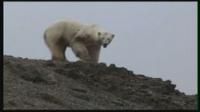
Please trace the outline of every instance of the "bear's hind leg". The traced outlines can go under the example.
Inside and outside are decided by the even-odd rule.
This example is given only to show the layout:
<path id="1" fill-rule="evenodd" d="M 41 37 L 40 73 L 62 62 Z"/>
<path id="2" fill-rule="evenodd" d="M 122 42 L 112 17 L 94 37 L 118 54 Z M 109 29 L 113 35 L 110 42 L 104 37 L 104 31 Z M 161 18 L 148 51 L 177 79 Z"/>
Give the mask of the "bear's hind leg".
<path id="1" fill-rule="evenodd" d="M 60 48 L 56 46 L 55 45 L 52 49 L 52 60 L 55 61 L 64 61 L 65 59 L 65 57 L 62 51 L 61 49 L 60 51 Z"/>
<path id="2" fill-rule="evenodd" d="M 55 62 L 61 61 L 60 62 L 62 61 L 66 61 L 67 63 L 70 62 L 66 59 L 65 54 L 66 46 L 61 44 L 59 44 L 61 45 L 57 44 L 51 47 L 50 48 L 50 49 L 52 53 L 52 61 Z"/>
<path id="3" fill-rule="evenodd" d="M 64 63 L 64 61 L 68 63 L 69 63 L 69 62 L 66 57 L 65 54 L 66 48 L 67 50 L 68 43 L 66 43 L 66 42 L 61 36 L 60 40 L 58 40 L 56 44 L 55 44 L 53 48 L 53 52 L 52 59 L 56 61 L 63 61 Z"/>

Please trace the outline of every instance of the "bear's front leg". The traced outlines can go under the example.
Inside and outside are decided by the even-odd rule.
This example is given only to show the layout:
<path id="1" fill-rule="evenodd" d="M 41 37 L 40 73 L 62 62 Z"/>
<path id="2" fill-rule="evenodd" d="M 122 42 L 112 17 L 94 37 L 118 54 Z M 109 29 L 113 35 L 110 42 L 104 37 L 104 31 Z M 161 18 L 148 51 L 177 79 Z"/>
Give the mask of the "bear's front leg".
<path id="1" fill-rule="evenodd" d="M 91 57 L 93 63 L 98 63 L 99 59 L 100 52 L 101 48 L 101 46 L 95 45 L 91 46 L 88 47 L 89 54 Z"/>
<path id="2" fill-rule="evenodd" d="M 87 49 L 84 44 L 84 43 L 76 41 L 77 42 L 73 42 L 71 45 L 72 50 L 76 56 L 80 58 L 80 61 L 87 62 L 91 62 L 92 60 Z"/>

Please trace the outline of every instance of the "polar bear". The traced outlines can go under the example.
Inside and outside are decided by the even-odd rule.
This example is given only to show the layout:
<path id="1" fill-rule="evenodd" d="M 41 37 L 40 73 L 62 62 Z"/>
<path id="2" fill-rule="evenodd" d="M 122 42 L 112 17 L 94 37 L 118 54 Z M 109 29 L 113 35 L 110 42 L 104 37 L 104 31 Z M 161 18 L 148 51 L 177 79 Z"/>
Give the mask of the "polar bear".
<path id="1" fill-rule="evenodd" d="M 115 35 L 112 33 L 106 31 L 102 28 L 95 24 L 84 24 L 74 21 L 65 20 L 63 21 L 59 21 L 46 28 L 44 32 L 44 39 L 46 44 L 51 52 L 53 62 L 62 61 L 64 61 L 69 62 L 65 56 L 65 52 L 67 47 L 71 47 L 72 50 L 76 57 L 80 58 L 80 61 L 94 63 L 98 63 L 100 52 L 101 46 L 106 47 L 110 44 L 113 39 Z"/>

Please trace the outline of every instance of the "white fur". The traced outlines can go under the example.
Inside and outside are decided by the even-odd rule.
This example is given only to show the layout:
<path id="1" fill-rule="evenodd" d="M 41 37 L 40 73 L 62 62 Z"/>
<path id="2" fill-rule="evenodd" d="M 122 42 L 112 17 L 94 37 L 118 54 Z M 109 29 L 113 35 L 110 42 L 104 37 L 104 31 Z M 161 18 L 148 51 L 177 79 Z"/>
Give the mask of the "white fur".
<path id="1" fill-rule="evenodd" d="M 52 54 L 52 60 L 58 61 L 62 61 L 64 60 L 68 61 L 65 56 L 65 51 L 67 47 L 71 47 L 73 52 L 75 53 L 75 55 L 81 59 L 81 61 L 87 62 L 98 63 L 100 50 L 102 44 L 105 48 L 111 42 L 114 36 L 114 35 L 108 32 L 96 25 L 85 25 L 78 22 L 72 21 L 60 21 L 55 23 L 50 26 L 45 30 L 44 35 L 45 42 L 50 50 Z"/>

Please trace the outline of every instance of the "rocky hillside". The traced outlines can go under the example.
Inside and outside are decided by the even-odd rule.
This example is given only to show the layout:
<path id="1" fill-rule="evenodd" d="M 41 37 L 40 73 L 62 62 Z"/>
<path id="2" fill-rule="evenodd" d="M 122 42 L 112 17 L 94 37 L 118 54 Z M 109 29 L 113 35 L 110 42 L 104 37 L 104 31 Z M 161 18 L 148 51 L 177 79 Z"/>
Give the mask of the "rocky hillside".
<path id="1" fill-rule="evenodd" d="M 196 109 L 196 96 L 190 95 L 192 96 L 186 95 L 181 91 L 175 89 L 176 85 L 172 84 L 170 80 L 164 81 L 159 78 L 153 78 L 142 75 L 136 74 L 122 67 L 117 67 L 113 64 L 109 65 L 109 66 L 103 63 L 97 64 L 89 64 L 78 62 L 67 64 L 66 63 L 54 64 L 50 61 L 29 59 L 17 58 L 10 56 L 4 56 L 3 73 L 4 80 L 3 82 L 4 86 L 3 90 L 4 102 L 4 109 L 71 109 L 69 110 L 78 109 Z"/>

